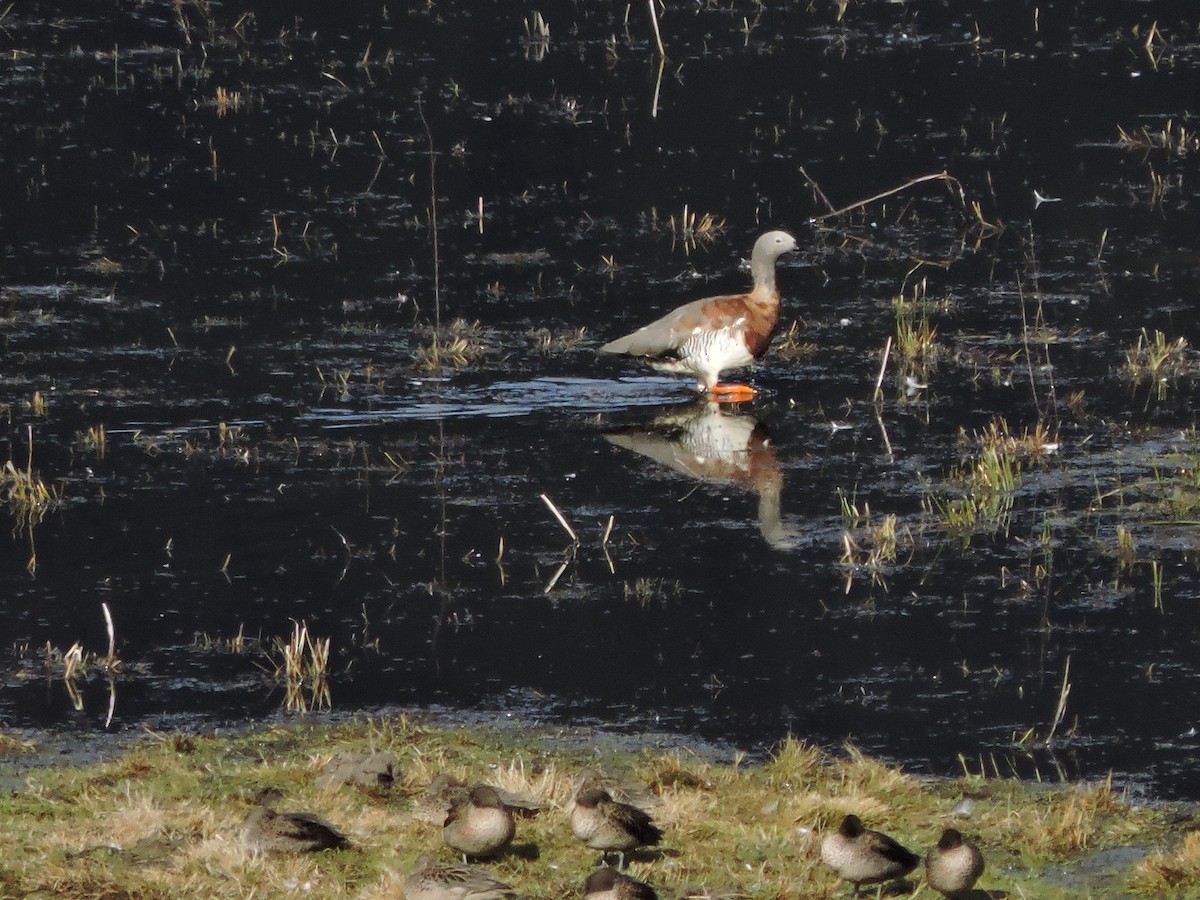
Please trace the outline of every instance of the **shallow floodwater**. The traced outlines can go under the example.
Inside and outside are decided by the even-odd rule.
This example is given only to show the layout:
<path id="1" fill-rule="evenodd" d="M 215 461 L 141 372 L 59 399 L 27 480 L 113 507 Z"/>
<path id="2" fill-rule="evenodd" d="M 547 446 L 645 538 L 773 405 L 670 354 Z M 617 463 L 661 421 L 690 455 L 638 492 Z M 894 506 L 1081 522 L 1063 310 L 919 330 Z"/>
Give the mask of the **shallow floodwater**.
<path id="1" fill-rule="evenodd" d="M 1194 23 L 1152 18 L 1141 3 L 970 4 L 673 3 L 661 19 L 667 61 L 660 67 L 644 5 L 565 3 L 544 7 L 548 40 L 526 31 L 531 10 L 504 3 L 345 4 L 283 16 L 217 4 L 136 4 L 117 8 L 14 6 L 0 20 L 0 254 L 0 458 L 12 461 L 4 488 L 33 473 L 60 497 L 32 521 L 14 498 L 0 533 L 1 720 L 8 727 L 124 732 L 273 717 L 287 699 L 272 675 L 272 642 L 301 622 L 330 644 L 329 698 L 335 712 L 421 707 L 680 732 L 761 751 L 789 732 L 829 746 L 848 741 L 917 770 L 1065 778 L 1117 776 L 1155 795 L 1197 799 L 1200 590 L 1195 527 L 1200 445 L 1194 432 L 1200 259 L 1194 106 L 1200 39 Z M 768 226 L 793 230 L 802 249 L 779 264 L 786 334 L 749 377 L 761 392 L 754 402 L 721 409 L 696 401 L 686 382 L 595 354 L 598 345 L 696 296 L 741 289 L 748 246 Z M 1020 476 L 999 486 L 976 474 L 982 432 L 1003 420 L 1011 436 L 1043 427 L 1020 451 Z M 121 668 L 110 682 L 94 659 L 68 690 L 60 656 L 74 644 L 105 654 L 104 602 L 113 613 Z M 1125 370 L 1128 352 L 1159 330 L 1171 364 L 1142 378 Z M 923 358 L 899 355 L 897 297 L 930 338 Z M 953 181 L 925 181 L 840 216 L 827 213 L 943 170 Z M 894 341 L 877 403 L 874 389 L 887 340 Z"/>

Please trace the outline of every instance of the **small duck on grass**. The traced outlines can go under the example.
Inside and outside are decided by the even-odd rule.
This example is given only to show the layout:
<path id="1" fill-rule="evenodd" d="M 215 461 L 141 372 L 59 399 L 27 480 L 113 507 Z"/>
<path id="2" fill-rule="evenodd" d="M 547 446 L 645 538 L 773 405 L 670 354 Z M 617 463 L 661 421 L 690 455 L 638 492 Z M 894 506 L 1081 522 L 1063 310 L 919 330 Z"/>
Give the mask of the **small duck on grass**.
<path id="1" fill-rule="evenodd" d="M 935 890 L 949 898 L 966 897 L 985 869 L 984 858 L 976 845 L 963 837 L 957 829 L 948 828 L 943 831 L 936 845 L 927 852 L 925 859 L 926 882 Z"/>
<path id="2" fill-rule="evenodd" d="M 580 772 L 576 780 L 571 802 L 573 803 L 578 795 L 593 788 L 605 791 L 615 801 L 628 804 L 647 811 L 651 808 L 662 804 L 662 799 L 647 787 L 626 782 L 607 776 L 596 768 L 586 768 Z"/>
<path id="3" fill-rule="evenodd" d="M 417 820 L 442 827 L 450 811 L 454 806 L 468 798 L 472 789 L 477 785 L 468 784 L 447 773 L 441 773 L 432 780 L 423 795 L 418 799 L 414 814 Z M 505 805 L 515 812 L 528 816 L 536 814 L 540 809 L 540 804 L 530 798 L 500 789 L 494 788 Z"/>
<path id="4" fill-rule="evenodd" d="M 443 827 L 443 839 L 448 846 L 462 853 L 464 864 L 469 858 L 495 855 L 507 847 L 515 836 L 515 823 L 511 810 L 504 804 L 495 788 L 488 785 L 475 785 L 466 798 L 455 804 L 446 818 Z"/>
<path id="5" fill-rule="evenodd" d="M 440 863 L 431 855 L 425 855 L 417 859 L 413 872 L 403 881 L 404 896 L 409 900 L 500 900 L 516 896 L 511 887 L 480 868 L 465 865 Z"/>
<path id="6" fill-rule="evenodd" d="M 658 895 L 651 886 L 611 867 L 606 866 L 593 871 L 584 884 L 584 900 L 658 900 Z"/>
<path id="7" fill-rule="evenodd" d="M 335 755 L 326 763 L 316 781 L 317 786 L 324 789 L 337 789 L 348 785 L 352 785 L 384 791 L 391 789 L 394 785 L 399 768 L 399 761 L 394 754 L 365 751 L 345 751 Z"/>
<path id="8" fill-rule="evenodd" d="M 880 885 L 907 875 L 916 868 L 921 858 L 887 835 L 880 832 L 866 829 L 856 815 L 851 814 L 844 817 L 838 829 L 824 838 L 821 847 L 821 860 L 843 879 L 854 886 L 856 896 L 864 885 Z"/>
<path id="9" fill-rule="evenodd" d="M 250 811 L 245 821 L 242 832 L 243 843 L 252 851 L 313 852 L 331 849 L 342 849 L 350 846 L 346 836 L 326 820 L 314 814 L 302 811 L 278 812 L 266 806 L 259 806 Z"/>
<path id="10" fill-rule="evenodd" d="M 619 854 L 618 868 L 624 869 L 626 852 L 644 846 L 657 845 L 664 835 L 646 812 L 631 805 L 614 801 L 606 791 L 598 788 L 589 788 L 577 794 L 570 816 L 573 833 L 590 848 L 602 851 L 605 859 L 611 851 Z"/>

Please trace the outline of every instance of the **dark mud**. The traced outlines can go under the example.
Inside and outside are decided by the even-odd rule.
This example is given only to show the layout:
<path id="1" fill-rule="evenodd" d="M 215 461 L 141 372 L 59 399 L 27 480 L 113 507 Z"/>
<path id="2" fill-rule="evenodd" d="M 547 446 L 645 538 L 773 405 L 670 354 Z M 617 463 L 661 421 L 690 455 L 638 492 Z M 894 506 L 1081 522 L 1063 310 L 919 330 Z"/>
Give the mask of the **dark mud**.
<path id="1" fill-rule="evenodd" d="M 93 663 L 71 698 L 56 660 L 47 675 L 42 647 L 105 652 L 101 602 L 113 610 L 121 659 L 111 731 L 235 722 L 275 715 L 284 701 L 266 652 L 299 619 L 332 644 L 331 699 L 337 711 L 415 705 L 680 732 L 762 749 L 788 731 L 826 743 L 852 739 L 871 752 L 931 772 L 986 771 L 1046 779 L 1117 775 L 1155 795 L 1195 798 L 1198 585 L 1193 510 L 1200 449 L 1194 430 L 1197 261 L 1194 23 L 1159 19 L 1160 40 L 1128 4 L 989 3 L 967 16 L 950 5 L 850 4 L 844 13 L 799 3 L 689 6 L 663 18 L 668 58 L 660 79 L 646 20 L 579 3 L 549 13 L 549 48 L 531 45 L 519 14 L 503 4 L 432 4 L 417 11 L 371 5 L 282 17 L 207 4 L 114 6 L 102 16 L 13 7 L 1 21 L 0 142 L 0 345 L 1 457 L 35 473 L 62 496 L 32 528 L 14 501 L 0 554 L 0 621 L 6 641 L 0 714 L 9 727 L 104 730 L 110 683 Z M 761 397 L 713 416 L 679 383 L 594 354 L 597 344 L 690 298 L 742 286 L 741 258 L 764 227 L 793 229 L 804 249 L 778 271 L 794 336 L 751 375 Z M 1046 436 L 1012 487 L 976 494 L 989 513 L 968 528 L 947 524 L 946 508 L 970 493 L 979 432 L 1002 417 L 1015 434 L 1042 423 Z M 897 296 L 937 332 L 923 359 L 890 359 L 880 404 L 871 402 L 883 345 L 897 335 Z M 1172 371 L 1139 379 L 1122 370 L 1142 331 L 1188 342 Z M 944 169 L 957 184 L 926 183 L 849 214 L 811 221 L 838 207 Z M 715 235 L 684 233 L 684 206 L 725 222 Z M 435 151 L 439 283 L 432 258 L 429 142 Z M 886 516 L 895 515 L 896 554 L 870 558 Z M 576 547 L 539 497 L 545 493 L 579 533 Z M 1051 731 L 1068 658 L 1070 691 L 1061 723 Z M 444 366 L 430 367 L 428 350 L 440 319 Z M 242 654 L 225 643 L 242 629 L 250 639 Z"/>

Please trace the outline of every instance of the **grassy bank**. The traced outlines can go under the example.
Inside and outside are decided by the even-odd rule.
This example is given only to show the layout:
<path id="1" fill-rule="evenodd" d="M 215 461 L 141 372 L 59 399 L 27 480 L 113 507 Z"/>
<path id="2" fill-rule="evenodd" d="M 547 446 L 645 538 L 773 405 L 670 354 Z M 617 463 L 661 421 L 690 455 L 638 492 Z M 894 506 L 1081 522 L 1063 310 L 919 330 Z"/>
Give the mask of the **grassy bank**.
<path id="1" fill-rule="evenodd" d="M 819 831 L 852 811 L 922 854 L 949 823 L 977 841 L 989 863 L 978 887 L 997 897 L 1200 896 L 1200 840 L 1184 836 L 1198 823 L 1178 810 L 1131 805 L 1107 783 L 1049 788 L 1001 778 L 919 779 L 850 751 L 832 756 L 790 739 L 762 766 L 715 760 L 695 752 L 651 750 L 593 732 L 421 726 L 399 717 L 349 726 L 266 728 L 231 738 L 153 735 L 108 762 L 84 767 L 45 767 L 26 770 L 21 787 L 0 799 L 5 851 L 0 858 L 0 895 L 92 898 L 205 896 L 400 897 L 402 880 L 417 856 L 432 851 L 450 861 L 439 830 L 413 819 L 414 800 L 437 773 L 447 771 L 528 795 L 545 804 L 541 814 L 520 820 L 514 850 L 487 867 L 531 899 L 575 897 L 598 855 L 574 841 L 564 811 L 580 770 L 599 765 L 608 773 L 648 787 L 663 800 L 651 812 L 667 833 L 661 851 L 635 856 L 629 871 L 656 886 L 664 898 L 697 887 L 753 898 L 824 897 L 844 890 L 818 860 Z M 277 808 L 311 810 L 348 833 L 354 848 L 304 856 L 247 854 L 240 842 L 241 823 L 264 788 L 284 795 Z M 393 787 L 319 787 L 317 777 L 337 753 L 363 748 L 394 754 L 400 766 Z M 17 769 L 37 749 L 0 737 L 0 769 Z M 969 818 L 948 817 L 963 798 L 972 801 Z M 918 881 L 913 885 L 922 897 L 936 896 Z"/>

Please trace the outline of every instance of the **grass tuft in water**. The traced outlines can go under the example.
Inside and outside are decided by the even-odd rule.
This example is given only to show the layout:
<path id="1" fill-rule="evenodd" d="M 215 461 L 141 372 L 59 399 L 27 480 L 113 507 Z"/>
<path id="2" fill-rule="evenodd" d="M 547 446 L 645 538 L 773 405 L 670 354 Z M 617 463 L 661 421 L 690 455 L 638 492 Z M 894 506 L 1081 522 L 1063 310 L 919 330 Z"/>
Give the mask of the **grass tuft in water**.
<path id="1" fill-rule="evenodd" d="M 531 15 L 523 20 L 525 35 L 523 42 L 525 50 L 525 58 L 535 61 L 541 61 L 549 50 L 551 31 L 549 24 L 539 11 L 533 11 Z"/>
<path id="2" fill-rule="evenodd" d="M 1013 505 L 1015 492 L 1020 486 L 1023 468 L 1032 463 L 1040 462 L 1055 452 L 1059 444 L 1057 437 L 1046 423 L 1041 420 L 1018 434 L 1012 431 L 1004 418 L 997 418 L 981 431 L 969 437 L 962 431 L 959 442 L 974 449 L 973 455 L 950 473 L 949 482 L 960 489 L 960 496 L 952 497 L 927 491 L 922 502 L 926 514 L 939 522 L 946 531 L 968 543 L 972 534 L 982 530 L 999 531 L 1006 528 Z"/>
<path id="3" fill-rule="evenodd" d="M 306 712 L 311 709 L 327 709 L 331 707 L 331 696 L 328 679 L 331 638 L 313 639 L 305 622 L 294 622 L 290 636 L 275 638 L 269 655 L 274 668 L 274 679 L 285 687 L 285 706 L 291 712 Z"/>
<path id="4" fill-rule="evenodd" d="M 937 327 L 930 322 L 931 304 L 926 296 L 927 283 L 923 278 L 913 286 L 911 295 L 900 294 L 893 298 L 893 310 L 896 322 L 894 352 L 905 375 L 919 375 L 923 381 L 935 367 L 941 355 L 941 349 L 937 342 Z"/>
<path id="5" fill-rule="evenodd" d="M 576 329 L 565 330 L 556 332 L 544 327 L 529 330 L 526 334 L 533 342 L 539 352 L 545 355 L 550 355 L 575 349 L 587 338 L 587 326 L 581 326 Z"/>
<path id="6" fill-rule="evenodd" d="M 434 328 L 431 333 L 430 343 L 419 347 L 416 353 L 416 361 L 418 368 L 428 371 L 435 371 L 444 366 L 459 367 L 468 366 L 483 356 L 486 347 L 481 339 L 482 329 L 478 321 L 470 323 L 461 318 L 455 320 L 445 329 Z"/>
<path id="7" fill-rule="evenodd" d="M 1165 399 L 1169 384 L 1186 375 L 1194 374 L 1199 370 L 1189 351 L 1188 341 L 1181 337 L 1169 340 L 1162 331 L 1155 330 L 1153 337 L 1149 336 L 1143 328 L 1135 345 L 1126 350 L 1126 360 L 1121 372 L 1136 385 L 1147 380 L 1155 385 L 1157 399 Z"/>
<path id="8" fill-rule="evenodd" d="M 49 511 L 62 501 L 62 488 L 50 486 L 29 467 L 22 469 L 17 468 L 10 459 L 0 471 L 0 489 L 3 489 L 9 507 L 13 514 L 19 532 L 28 532 L 38 525 Z"/>
<path id="9" fill-rule="evenodd" d="M 681 246 L 686 254 L 702 245 L 706 246 L 712 244 L 726 229 L 726 221 L 709 212 L 698 214 L 685 203 L 679 215 L 669 214 L 665 223 L 661 221 L 657 208 L 652 208 L 647 218 L 649 227 L 654 232 L 666 232 L 670 234 L 674 245 Z"/>
<path id="10" fill-rule="evenodd" d="M 63 495 L 62 488 L 48 485 L 33 468 L 33 435 L 31 426 L 28 430 L 28 453 L 25 466 L 19 469 L 10 458 L 0 470 L 0 490 L 14 518 L 17 533 L 31 534 L 50 511 L 61 504 Z"/>
<path id="11" fill-rule="evenodd" d="M 811 357 L 816 353 L 818 348 L 816 343 L 801 341 L 802 327 L 798 320 L 793 320 L 789 326 L 776 340 L 771 349 L 772 356 L 787 360 L 796 360 Z"/>
<path id="12" fill-rule="evenodd" d="M 899 529 L 897 515 L 888 513 L 878 524 L 871 525 L 869 507 L 864 504 L 864 513 L 860 511 L 841 493 L 843 522 L 852 523 L 842 534 L 842 553 L 839 563 L 844 575 L 844 591 L 849 593 L 856 574 L 866 573 L 872 585 L 888 590 L 886 576 L 896 565 L 898 549 L 902 544 L 909 548 L 915 547 L 916 541 L 908 526 Z"/>
<path id="13" fill-rule="evenodd" d="M 1118 143 L 1123 149 L 1144 152 L 1155 150 L 1164 150 L 1168 158 L 1180 158 L 1200 148 L 1200 138 L 1182 123 L 1175 124 L 1172 119 L 1168 119 L 1159 130 L 1153 130 L 1148 126 L 1143 126 L 1140 130 L 1128 131 L 1118 125 Z"/>

